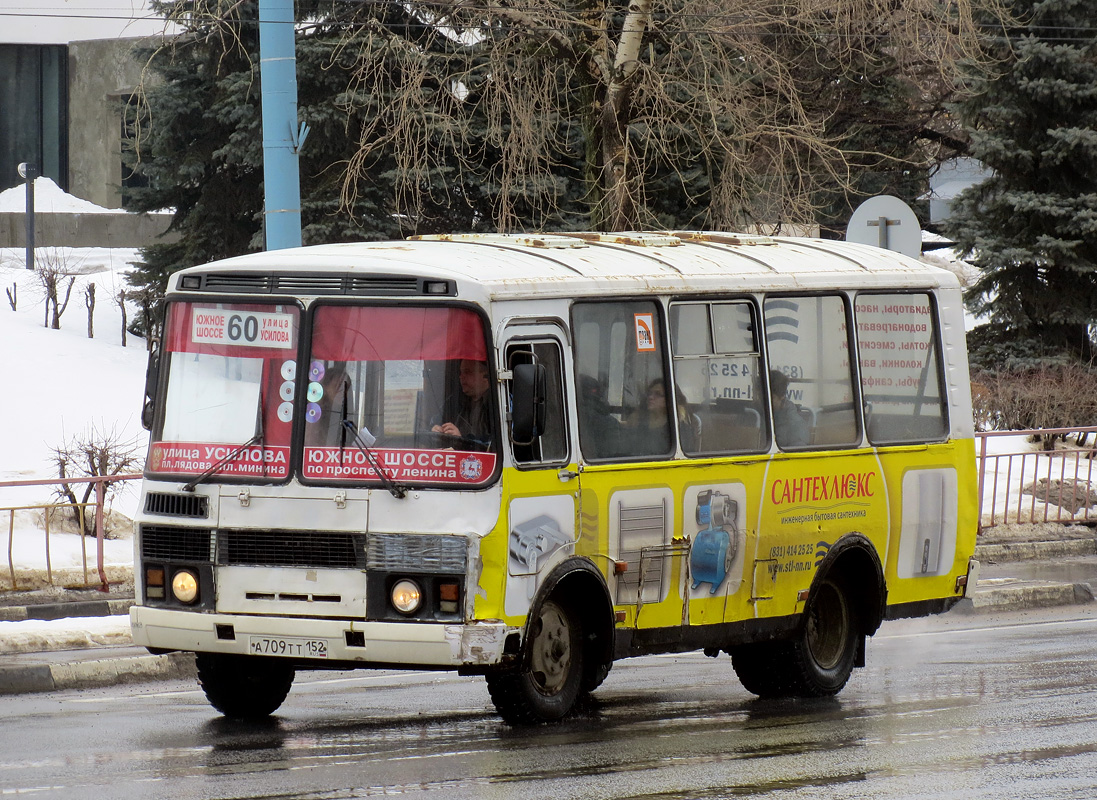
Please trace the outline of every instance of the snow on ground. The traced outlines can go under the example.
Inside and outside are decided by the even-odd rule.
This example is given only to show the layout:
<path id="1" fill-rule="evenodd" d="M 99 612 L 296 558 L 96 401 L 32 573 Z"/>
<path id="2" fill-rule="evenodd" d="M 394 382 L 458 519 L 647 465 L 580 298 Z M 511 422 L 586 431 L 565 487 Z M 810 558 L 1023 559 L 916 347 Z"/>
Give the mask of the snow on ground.
<path id="1" fill-rule="evenodd" d="M 133 644 L 128 614 L 115 616 L 66 618 L 55 620 L 29 620 L 17 622 L 0 622 L 0 655 L 16 653 L 34 653 L 66 649 L 74 649 L 98 646 L 125 646 Z"/>
<path id="2" fill-rule="evenodd" d="M 72 289 L 58 330 L 44 327 L 45 293 L 36 272 L 25 269 L 24 249 L 0 248 L 0 287 L 17 298 L 14 311 L 6 295 L 0 302 L 0 373 L 5 376 L 5 391 L 0 392 L 0 411 L 4 446 L 0 450 L 0 482 L 54 478 L 58 473 L 51 459 L 54 449 L 73 439 L 97 432 L 133 446 L 143 453 L 147 446 L 147 435 L 139 424 L 147 353 L 144 340 L 127 333 L 127 347 L 122 346 L 121 310 L 114 299 L 125 286 L 124 275 L 139 256 L 134 249 L 39 248 L 35 258 L 54 258 L 71 273 Z M 0 489 L 0 507 L 48 500 L 54 491 L 50 488 Z M 85 289 L 95 284 L 94 338 L 89 338 Z M 59 290 L 63 303 L 69 280 Z M 127 313 L 131 320 L 137 309 L 128 306 Z"/>
<path id="3" fill-rule="evenodd" d="M 132 446 L 142 464 L 148 436 L 139 423 L 147 355 L 144 339 L 126 333 L 127 346 L 122 347 L 122 312 L 114 299 L 127 285 L 123 277 L 140 255 L 135 249 L 37 247 L 36 262 L 56 266 L 75 279 L 58 330 L 44 327 L 45 292 L 34 272 L 25 268 L 25 248 L 0 248 L 0 355 L 0 371 L 5 377 L 0 398 L 0 482 L 52 479 L 57 476 L 52 450 L 73 439 L 97 432 Z M 0 487 L 0 589 L 11 586 L 10 571 L 15 569 L 19 588 L 36 588 L 45 584 L 47 572 L 47 539 L 40 509 L 2 510 L 45 504 L 55 500 L 55 487 Z M 129 643 L 128 615 L 100 618 L 75 618 L 50 621 L 0 622 L 0 653 Z M 91 584 L 97 583 L 97 541 L 64 530 L 73 526 L 52 520 L 48 543 L 48 566 L 57 585 L 79 585 L 85 583 L 85 562 Z M 132 542 L 128 522 L 137 508 L 136 482 L 127 482 L 111 503 L 120 516 L 113 526 L 118 539 L 104 541 L 104 567 L 110 583 L 132 581 Z M 35 181 L 35 213 L 118 213 L 65 194 L 50 180 Z M 21 186 L 0 193 L 0 211 L 24 211 L 25 188 Z M 95 284 L 94 338 L 88 338 L 87 286 Z M 137 308 L 127 305 L 127 317 L 132 320 Z M 62 303 L 68 283 L 62 283 Z"/>
<path id="4" fill-rule="evenodd" d="M 66 274 L 59 291 L 62 305 L 67 292 L 68 305 L 60 318 L 60 329 L 45 328 L 45 292 L 36 272 L 26 269 L 25 248 L 0 248 L 0 374 L 5 375 L 0 400 L 0 482 L 51 480 L 58 476 L 53 450 L 79 438 L 106 436 L 136 452 L 139 472 L 149 440 L 139 421 L 147 356 L 144 339 L 126 333 L 126 347 L 122 346 L 122 311 L 115 299 L 127 286 L 124 277 L 140 254 L 132 248 L 59 248 L 39 245 L 35 253 L 35 262 L 50 264 Z M 28 573 L 34 587 L 46 581 L 47 543 L 42 511 L 34 508 L 57 500 L 55 486 L 0 487 L 0 589 L 11 586 L 10 571 L 14 567 L 21 588 Z M 124 538 L 104 542 L 105 564 L 114 578 L 119 570 L 131 573 L 133 558 L 128 520 L 135 513 L 138 496 L 136 482 L 128 482 L 112 499 L 114 535 Z M 56 584 L 84 583 L 80 536 L 71 532 L 73 523 L 51 518 L 48 558 Z M 62 192 L 51 180 L 36 180 L 36 212 L 116 213 Z M 23 211 L 26 190 L 22 186 L 0 193 L 0 211 Z M 88 338 L 87 289 L 95 285 L 94 338 Z M 87 538 L 84 542 L 93 583 L 96 579 L 96 540 Z M 138 310 L 128 303 L 125 312 L 131 321 Z"/>
<path id="5" fill-rule="evenodd" d="M 55 182 L 48 178 L 42 177 L 34 180 L 34 213 L 126 213 L 121 209 L 109 209 L 81 199 L 64 192 Z M 24 184 L 0 192 L 0 212 L 8 212 L 23 213 L 26 206 L 26 188 Z"/>

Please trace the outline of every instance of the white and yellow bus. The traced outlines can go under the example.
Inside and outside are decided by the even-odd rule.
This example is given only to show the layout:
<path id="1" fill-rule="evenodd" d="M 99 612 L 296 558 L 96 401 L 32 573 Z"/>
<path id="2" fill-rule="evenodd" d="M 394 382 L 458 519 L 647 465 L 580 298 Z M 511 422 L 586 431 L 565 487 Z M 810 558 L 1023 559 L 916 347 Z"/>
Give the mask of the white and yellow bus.
<path id="1" fill-rule="evenodd" d="M 947 611 L 972 584 L 977 513 L 973 429 L 960 288 L 953 274 L 878 248 L 829 241 L 697 232 L 655 234 L 459 235 L 384 243 L 341 244 L 259 253 L 183 270 L 170 279 L 163 343 L 151 367 L 145 418 L 152 432 L 136 529 L 137 603 L 130 613 L 134 640 L 154 652 L 194 651 L 200 683 L 214 708 L 236 718 L 269 715 L 283 703 L 298 669 L 398 668 L 443 669 L 485 675 L 496 710 L 511 723 L 559 719 L 602 682 L 616 659 L 665 652 L 727 653 L 745 689 L 762 696 L 820 696 L 840 692 L 882 620 Z"/>

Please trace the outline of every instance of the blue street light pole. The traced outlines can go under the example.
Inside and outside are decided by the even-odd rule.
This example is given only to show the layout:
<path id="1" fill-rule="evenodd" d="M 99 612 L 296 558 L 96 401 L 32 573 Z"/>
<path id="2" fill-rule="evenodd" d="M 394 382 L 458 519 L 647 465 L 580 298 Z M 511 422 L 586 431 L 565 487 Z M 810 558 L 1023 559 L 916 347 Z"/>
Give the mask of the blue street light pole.
<path id="1" fill-rule="evenodd" d="M 301 245 L 300 183 L 298 154 L 309 128 L 297 122 L 297 90 L 294 31 L 294 0 L 259 0 L 260 66 L 263 133 L 265 205 L 265 238 L 267 250 L 282 249 Z"/>

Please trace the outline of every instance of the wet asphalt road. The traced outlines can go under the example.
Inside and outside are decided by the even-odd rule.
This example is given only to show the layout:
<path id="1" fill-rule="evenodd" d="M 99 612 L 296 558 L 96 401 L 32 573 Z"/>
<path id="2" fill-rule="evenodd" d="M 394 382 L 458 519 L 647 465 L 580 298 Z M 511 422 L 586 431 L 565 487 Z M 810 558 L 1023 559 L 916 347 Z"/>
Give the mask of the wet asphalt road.
<path id="1" fill-rule="evenodd" d="M 782 798 L 1097 798 L 1097 608 L 1073 608 L 978 617 L 945 617 L 888 624 L 869 644 L 868 661 L 838 698 L 820 701 L 760 702 L 740 688 L 726 656 L 715 660 L 697 654 L 639 659 L 618 663 L 590 709 L 559 726 L 511 730 L 493 715 L 483 680 L 440 673 L 312 673 L 301 676 L 277 718 L 259 727 L 220 720 L 190 684 L 175 682 L 0 698 L 0 796 L 110 800 L 129 798 L 306 798 L 313 800 L 372 797 L 453 798 Z"/>

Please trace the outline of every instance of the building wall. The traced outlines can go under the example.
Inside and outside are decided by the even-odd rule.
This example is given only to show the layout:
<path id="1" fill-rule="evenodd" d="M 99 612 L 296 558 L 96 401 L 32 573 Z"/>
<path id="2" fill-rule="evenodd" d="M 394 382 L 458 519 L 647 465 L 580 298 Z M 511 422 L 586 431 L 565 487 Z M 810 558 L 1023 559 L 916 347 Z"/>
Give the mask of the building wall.
<path id="1" fill-rule="evenodd" d="M 67 48 L 63 45 L 12 44 L 0 42 L 0 191 L 23 183 L 17 171 L 19 163 L 26 162 L 35 165 L 39 174 L 49 177 L 65 189 L 68 183 L 67 161 Z"/>
<path id="2" fill-rule="evenodd" d="M 143 70 L 134 53 L 135 47 L 155 44 L 155 39 L 136 38 L 132 39 L 109 39 L 72 42 L 69 46 L 69 193 L 107 208 L 121 207 L 122 104 L 140 85 Z"/>
<path id="3" fill-rule="evenodd" d="M 158 243 L 178 241 L 177 234 L 166 232 L 171 220 L 171 214 L 48 213 L 35 215 L 34 239 L 36 248 L 68 248 L 79 247 L 136 248 Z M 24 213 L 0 212 L 0 247 L 17 249 L 26 247 L 26 218 Z"/>

